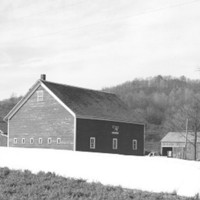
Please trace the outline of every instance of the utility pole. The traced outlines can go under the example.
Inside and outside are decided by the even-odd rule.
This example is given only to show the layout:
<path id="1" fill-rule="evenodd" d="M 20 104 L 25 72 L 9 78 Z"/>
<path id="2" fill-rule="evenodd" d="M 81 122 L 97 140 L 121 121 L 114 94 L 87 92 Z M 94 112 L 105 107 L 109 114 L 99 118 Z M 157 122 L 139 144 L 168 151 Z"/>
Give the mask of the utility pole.
<path id="1" fill-rule="evenodd" d="M 186 120 L 186 129 L 185 142 L 185 148 L 184 155 L 184 159 L 187 159 L 187 142 L 188 138 L 187 140 L 188 136 L 188 117 Z"/>

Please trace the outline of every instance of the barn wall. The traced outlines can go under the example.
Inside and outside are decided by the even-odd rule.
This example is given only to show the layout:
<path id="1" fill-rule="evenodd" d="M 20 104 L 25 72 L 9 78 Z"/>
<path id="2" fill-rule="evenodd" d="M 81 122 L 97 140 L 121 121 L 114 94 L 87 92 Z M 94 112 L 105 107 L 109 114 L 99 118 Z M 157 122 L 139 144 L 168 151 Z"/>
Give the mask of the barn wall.
<path id="1" fill-rule="evenodd" d="M 44 100 L 37 103 L 37 98 L 36 91 L 28 100 L 17 112 L 10 121 L 9 126 L 9 146 L 14 147 L 27 147 L 31 148 L 35 147 L 40 148 L 53 148 L 73 150 L 74 140 L 74 117 L 68 112 L 46 91 L 40 86 L 37 90 L 44 90 Z M 52 144 L 48 144 L 47 140 L 50 136 L 52 139 Z M 34 138 L 34 143 L 30 145 L 30 138 Z M 38 138 L 42 138 L 43 140 L 42 144 L 39 144 Z M 61 138 L 61 143 L 57 145 L 57 138 Z M 17 144 L 14 144 L 14 138 L 17 138 Z M 22 144 L 22 138 L 25 138 L 25 144 Z"/>
<path id="2" fill-rule="evenodd" d="M 194 160 L 194 145 L 190 143 L 188 143 L 187 146 L 187 151 L 186 158 L 189 160 Z M 198 143 L 197 146 L 197 160 L 200 160 L 200 143 Z"/>
<path id="3" fill-rule="evenodd" d="M 78 151 L 90 151 L 97 152 L 112 153 L 132 155 L 143 155 L 144 153 L 144 126 L 135 124 L 118 122 L 107 121 L 101 120 L 79 119 L 77 119 L 77 130 L 76 147 Z M 94 149 L 90 149 L 90 137 L 95 137 L 96 139 L 96 148 Z M 118 149 L 114 150 L 112 148 L 112 139 L 117 137 L 118 141 Z M 135 139 L 138 141 L 138 149 L 133 151 L 132 146 L 132 140 Z M 119 134 L 113 134 L 114 131 L 113 126 L 119 126 L 119 131 L 118 129 Z"/>

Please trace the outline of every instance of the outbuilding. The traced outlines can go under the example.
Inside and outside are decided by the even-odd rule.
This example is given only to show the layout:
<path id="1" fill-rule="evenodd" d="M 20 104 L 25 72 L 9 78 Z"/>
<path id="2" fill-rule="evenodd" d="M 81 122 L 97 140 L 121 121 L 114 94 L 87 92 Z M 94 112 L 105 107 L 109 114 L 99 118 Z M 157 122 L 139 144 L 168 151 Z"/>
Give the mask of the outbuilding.
<path id="1" fill-rule="evenodd" d="M 195 149 L 194 140 L 194 132 L 187 132 L 189 133 L 183 132 L 170 132 L 166 134 L 166 135 L 161 141 L 161 154 L 164 156 L 169 156 L 177 158 L 192 160 L 194 159 L 194 147 Z M 200 134 L 198 131 L 197 142 L 197 159 L 200 159 Z"/>
<path id="2" fill-rule="evenodd" d="M 130 113 L 127 107 L 115 94 L 99 91 L 71 86 L 47 81 L 45 75 L 41 75 L 41 78 L 36 82 L 22 99 L 8 114 L 5 118 L 8 124 L 8 147 L 44 148 L 63 149 L 78 151 L 103 152 L 106 153 L 114 153 L 130 155 L 144 155 L 144 124 L 132 120 Z"/>

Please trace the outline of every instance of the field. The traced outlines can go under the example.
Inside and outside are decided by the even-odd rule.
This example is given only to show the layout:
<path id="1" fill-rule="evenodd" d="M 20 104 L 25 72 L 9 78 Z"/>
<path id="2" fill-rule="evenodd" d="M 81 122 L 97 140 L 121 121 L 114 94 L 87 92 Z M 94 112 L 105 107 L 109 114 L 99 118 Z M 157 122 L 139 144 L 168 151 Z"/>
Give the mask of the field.
<path id="1" fill-rule="evenodd" d="M 87 183 L 86 181 L 79 179 L 73 179 L 65 178 L 60 176 L 56 176 L 55 173 L 49 173 L 39 172 L 38 174 L 34 174 L 27 170 L 23 171 L 15 170 L 11 170 L 7 168 L 0 168 L 0 199 L 3 200 L 42 200 L 65 200 L 69 199 L 74 200 L 100 200 L 104 199 L 113 200 L 153 200 L 157 199 L 168 200 L 184 200 L 188 199 L 193 200 L 197 200 L 198 196 L 192 198 L 180 197 L 175 194 L 159 193 L 153 193 L 145 192 L 134 190 L 126 190 L 120 187 L 105 186 L 99 183 Z"/>
<path id="2" fill-rule="evenodd" d="M 200 186 L 199 182 L 200 178 L 200 162 L 188 161 L 177 159 L 161 157 L 129 156 L 118 155 L 97 153 L 77 152 L 62 150 L 19 148 L 2 148 L 0 150 L 0 167 L 5 168 L 6 167 L 13 170 L 23 170 L 21 171 L 29 170 L 32 174 L 37 174 L 42 171 L 48 174 L 55 174 L 67 178 L 72 178 L 80 180 L 86 180 L 86 182 L 80 181 L 83 185 L 95 182 L 96 183 L 100 183 L 104 185 L 111 185 L 117 187 L 115 190 L 117 194 L 121 193 L 125 195 L 126 190 L 122 192 L 122 188 L 134 190 L 147 191 L 153 193 L 171 193 L 187 197 L 197 197 L 200 193 Z M 13 183 L 12 187 L 15 187 L 15 184 L 19 183 L 18 179 L 13 179 Z M 100 188 L 100 192 L 103 189 L 102 196 L 107 189 Z M 37 180 L 39 177 L 33 179 Z"/>

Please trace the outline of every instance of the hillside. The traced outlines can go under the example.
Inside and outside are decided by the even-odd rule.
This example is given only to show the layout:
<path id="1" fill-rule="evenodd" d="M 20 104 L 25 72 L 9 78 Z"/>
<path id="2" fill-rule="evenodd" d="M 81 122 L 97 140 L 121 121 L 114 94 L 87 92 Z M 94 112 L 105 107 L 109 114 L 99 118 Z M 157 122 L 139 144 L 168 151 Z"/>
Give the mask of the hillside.
<path id="1" fill-rule="evenodd" d="M 191 103 L 194 96 L 196 95 L 200 95 L 200 80 L 191 80 L 184 77 L 175 78 L 168 76 L 156 76 L 156 77 L 145 79 L 135 79 L 132 81 L 130 81 L 112 88 L 106 88 L 103 90 L 119 95 L 122 100 L 127 103 L 132 113 L 134 119 L 144 120 L 147 124 L 146 135 L 147 133 L 146 140 L 149 141 L 158 141 L 169 131 L 180 129 L 184 129 L 184 127 L 178 127 L 174 126 L 171 122 L 175 117 L 177 112 L 185 105 L 187 105 Z"/>
<path id="2" fill-rule="evenodd" d="M 1 157 L 0 168 L 5 167 L 16 170 L 30 170 L 31 172 L 36 174 L 41 171 L 46 173 L 49 172 L 68 178 L 83 179 L 89 182 L 99 182 L 104 185 L 119 186 L 129 189 L 133 189 L 158 193 L 162 192 L 173 193 L 182 196 L 193 197 L 200 194 L 200 186 L 199 182 L 200 178 L 200 163 L 198 162 L 158 156 L 159 157 L 139 156 L 130 156 L 102 153 L 70 151 L 64 150 L 42 149 L 27 148 L 25 152 L 23 148 L 6 148 L 1 147 L 0 149 Z M 155 199 L 164 199 L 162 198 L 152 198 Z M 14 186 L 16 185 L 16 180 Z"/>
<path id="3" fill-rule="evenodd" d="M 34 199 L 47 200 L 57 200 L 55 199 L 64 200 L 68 199 L 73 200 L 93 200 L 97 199 L 112 200 L 136 200 L 140 199 L 145 200 L 153 200 L 157 199 L 168 200 L 194 200 L 193 196 L 192 198 L 178 196 L 174 193 L 170 194 L 166 193 L 156 193 L 148 192 L 137 190 L 125 189 L 119 186 L 105 186 L 100 183 L 87 183 L 85 180 L 81 179 L 66 178 L 61 176 L 59 176 L 54 173 L 48 172 L 49 173 L 40 172 L 36 174 L 31 173 L 29 170 L 22 171 L 18 170 L 13 170 L 6 168 L 0 168 L 0 194 L 1 200 L 10 199 L 23 199 L 30 200 Z M 194 199 L 199 200 L 198 197 Z M 14 180 L 18 180 L 17 182 Z"/>
<path id="4" fill-rule="evenodd" d="M 0 101 L 0 121 L 3 120 L 3 119 L 8 113 L 17 103 L 21 98 L 21 97 L 12 96 L 8 99 L 7 99 Z"/>

